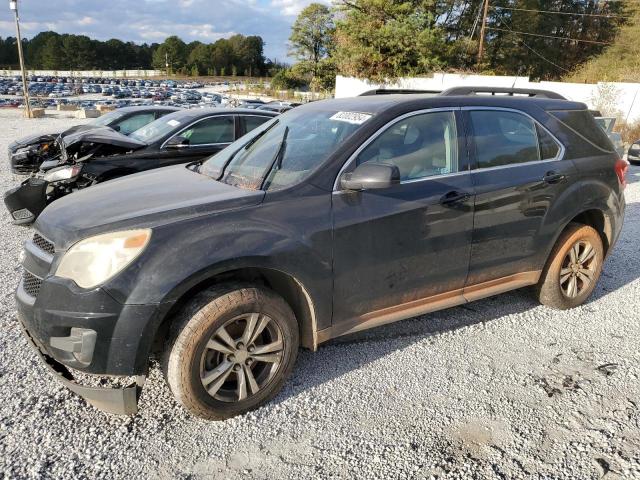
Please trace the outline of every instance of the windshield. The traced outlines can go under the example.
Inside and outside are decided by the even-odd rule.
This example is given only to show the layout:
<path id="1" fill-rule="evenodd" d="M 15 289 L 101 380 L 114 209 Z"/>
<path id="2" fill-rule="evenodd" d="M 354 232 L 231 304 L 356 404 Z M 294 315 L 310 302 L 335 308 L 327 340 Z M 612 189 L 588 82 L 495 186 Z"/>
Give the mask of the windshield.
<path id="1" fill-rule="evenodd" d="M 156 142 L 177 129 L 183 122 L 174 117 L 179 117 L 182 112 L 175 112 L 179 115 L 170 114 L 150 123 L 130 134 L 129 137 L 142 142 L 149 144 Z"/>
<path id="2" fill-rule="evenodd" d="M 112 111 L 94 119 L 89 123 L 96 126 L 107 126 L 110 124 L 123 117 L 124 115 L 122 112 Z"/>
<path id="3" fill-rule="evenodd" d="M 228 184 L 243 188 L 254 189 L 277 190 L 299 182 L 327 160 L 329 156 L 372 115 L 356 112 L 338 112 L 334 110 L 310 110 L 305 108 L 292 110 L 263 125 L 234 143 L 226 149 L 207 160 L 200 169 L 201 173 Z"/>

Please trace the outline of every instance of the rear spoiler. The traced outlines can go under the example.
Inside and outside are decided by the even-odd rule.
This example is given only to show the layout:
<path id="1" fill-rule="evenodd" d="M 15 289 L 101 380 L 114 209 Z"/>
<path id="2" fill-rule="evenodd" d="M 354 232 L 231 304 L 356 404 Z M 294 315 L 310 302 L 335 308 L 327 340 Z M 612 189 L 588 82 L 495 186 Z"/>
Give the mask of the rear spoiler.
<path id="1" fill-rule="evenodd" d="M 491 87 L 469 86 L 462 86 L 450 88 L 440 93 L 440 96 L 468 96 L 480 94 L 516 96 L 522 96 L 562 100 L 567 100 L 565 97 L 555 92 L 544 90 L 520 88 Z"/>

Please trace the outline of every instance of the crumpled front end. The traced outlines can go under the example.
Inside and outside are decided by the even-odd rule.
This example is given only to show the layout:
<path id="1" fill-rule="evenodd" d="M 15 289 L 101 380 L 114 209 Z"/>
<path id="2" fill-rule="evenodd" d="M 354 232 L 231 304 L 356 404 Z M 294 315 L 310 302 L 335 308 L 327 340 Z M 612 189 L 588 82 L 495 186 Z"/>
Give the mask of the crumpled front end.
<path id="1" fill-rule="evenodd" d="M 38 171 L 42 163 L 60 155 L 60 151 L 56 135 L 43 135 L 39 136 L 31 137 L 12 143 L 9 147 L 8 152 L 8 156 L 12 173 L 19 175 L 28 175 Z"/>

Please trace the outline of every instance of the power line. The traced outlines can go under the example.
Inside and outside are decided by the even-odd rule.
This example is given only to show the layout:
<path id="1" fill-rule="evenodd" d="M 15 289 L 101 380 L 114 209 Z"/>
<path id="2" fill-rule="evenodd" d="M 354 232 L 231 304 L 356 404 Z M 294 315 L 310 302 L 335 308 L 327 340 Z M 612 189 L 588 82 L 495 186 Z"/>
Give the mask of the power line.
<path id="1" fill-rule="evenodd" d="M 508 7 L 494 6 L 489 7 L 493 9 L 505 10 L 518 11 L 538 13 L 572 16 L 594 17 L 603 18 L 613 18 L 630 19 L 634 19 L 637 17 L 620 15 L 610 14 L 598 14 L 580 13 L 564 12 L 548 10 L 543 10 L 531 9 Z"/>
<path id="2" fill-rule="evenodd" d="M 529 50 L 543 60 L 552 65 L 568 73 L 571 73 L 571 71 L 555 63 L 544 56 L 531 47 L 523 40 L 519 38 L 518 41 Z M 517 32 L 513 30 L 506 24 L 505 25 L 509 31 L 513 33 L 517 33 Z"/>
<path id="3" fill-rule="evenodd" d="M 563 40 L 568 41 L 596 44 L 607 45 L 615 45 L 630 46 L 623 44 L 608 42 L 594 40 L 578 39 L 569 37 L 549 35 L 539 34 L 529 32 L 515 31 L 510 29 L 506 29 L 497 27 L 486 27 L 487 29 L 492 30 L 509 32 L 522 35 Z"/>

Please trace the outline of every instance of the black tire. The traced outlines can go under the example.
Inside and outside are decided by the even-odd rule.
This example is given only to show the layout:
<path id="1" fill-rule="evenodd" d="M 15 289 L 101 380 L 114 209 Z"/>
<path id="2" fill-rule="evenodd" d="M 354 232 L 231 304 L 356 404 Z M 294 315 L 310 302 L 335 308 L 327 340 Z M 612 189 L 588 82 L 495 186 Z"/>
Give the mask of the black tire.
<path id="1" fill-rule="evenodd" d="M 602 240 L 597 231 L 590 226 L 571 223 L 562 233 L 556 243 L 548 259 L 536 288 L 538 298 L 541 303 L 547 306 L 558 309 L 569 309 L 581 305 L 592 293 L 596 285 L 602 270 L 604 255 Z M 577 252 L 583 252 L 586 259 L 587 245 L 591 246 L 593 253 L 588 262 L 584 263 L 585 268 L 580 268 L 579 258 L 583 256 L 574 252 L 575 257 L 571 257 L 571 250 L 577 246 Z M 575 289 L 571 289 L 571 283 L 575 277 Z M 577 261 L 573 262 L 572 258 L 578 257 Z M 585 275 L 588 269 L 589 275 Z"/>
<path id="2" fill-rule="evenodd" d="M 223 420 L 254 409 L 271 399 L 278 393 L 293 369 L 299 345 L 299 333 L 297 321 L 289 305 L 277 294 L 266 288 L 247 285 L 230 285 L 213 287 L 197 294 L 172 323 L 163 361 L 165 377 L 176 400 L 193 415 L 212 420 Z M 244 346 L 228 354 L 210 347 L 211 343 L 226 348 L 230 347 L 219 336 L 221 332 L 238 331 L 257 331 L 266 318 L 267 324 L 253 343 Z M 282 342 L 282 350 L 272 354 L 255 355 L 262 358 L 278 356 L 279 362 L 255 360 L 248 351 L 268 347 Z M 212 385 L 223 382 L 213 394 L 208 393 L 215 387 L 205 386 L 206 380 L 224 369 L 226 377 L 223 381 L 222 374 Z M 245 399 L 241 395 L 241 383 L 244 387 Z M 253 386 L 260 386 L 257 391 L 253 392 Z M 226 370 L 231 363 L 231 371 Z"/>

